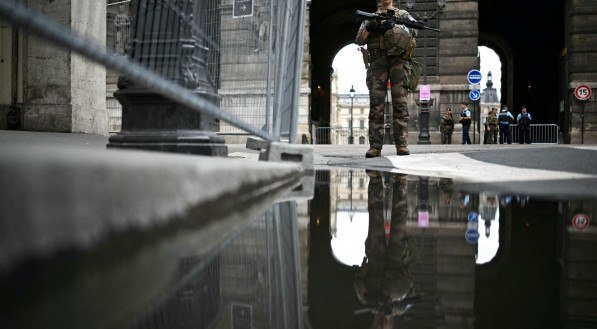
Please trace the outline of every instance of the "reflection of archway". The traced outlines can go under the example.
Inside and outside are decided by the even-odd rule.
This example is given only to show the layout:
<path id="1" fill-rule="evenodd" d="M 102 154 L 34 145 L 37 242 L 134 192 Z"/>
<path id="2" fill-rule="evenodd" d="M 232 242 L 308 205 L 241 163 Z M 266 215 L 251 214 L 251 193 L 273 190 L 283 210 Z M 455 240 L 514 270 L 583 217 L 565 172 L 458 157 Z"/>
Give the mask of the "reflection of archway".
<path id="1" fill-rule="evenodd" d="M 514 74 L 513 69 L 514 68 L 513 61 L 514 61 L 511 47 L 505 39 L 499 35 L 494 33 L 481 33 L 479 37 L 479 46 L 485 46 L 492 49 L 498 55 L 502 65 L 501 74 L 501 88 L 500 93 L 501 97 L 500 102 L 509 106 L 509 108 L 513 108 L 512 98 L 513 92 L 513 78 Z"/>

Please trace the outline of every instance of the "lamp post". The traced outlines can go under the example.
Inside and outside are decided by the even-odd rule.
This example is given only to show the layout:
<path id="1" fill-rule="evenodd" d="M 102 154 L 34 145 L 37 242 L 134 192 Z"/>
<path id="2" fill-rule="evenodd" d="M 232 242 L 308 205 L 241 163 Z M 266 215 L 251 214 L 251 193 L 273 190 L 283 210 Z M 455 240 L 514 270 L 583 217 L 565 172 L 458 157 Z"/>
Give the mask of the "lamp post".
<path id="1" fill-rule="evenodd" d="M 420 99 L 415 102 L 420 107 L 419 124 L 420 132 L 418 138 L 418 144 L 431 144 L 429 132 L 429 107 L 433 105 L 433 99 L 427 100 L 420 100 Z M 434 18 L 437 15 L 442 12 L 446 4 L 446 0 L 437 0 L 437 4 L 438 10 L 434 11 L 430 16 L 425 11 L 422 16 L 411 13 L 414 18 L 426 25 L 427 21 Z M 427 33 L 424 29 L 419 32 L 423 33 L 423 85 L 427 85 L 427 64 L 426 43 Z M 415 0 L 406 0 L 406 6 L 409 11 L 413 9 L 415 4 Z"/>
<path id="2" fill-rule="evenodd" d="M 356 93 L 353 86 L 351 86 L 351 88 L 349 91 L 349 93 L 351 101 L 350 113 L 349 132 L 349 144 L 354 144 L 353 125 L 353 104 L 354 98 Z"/>

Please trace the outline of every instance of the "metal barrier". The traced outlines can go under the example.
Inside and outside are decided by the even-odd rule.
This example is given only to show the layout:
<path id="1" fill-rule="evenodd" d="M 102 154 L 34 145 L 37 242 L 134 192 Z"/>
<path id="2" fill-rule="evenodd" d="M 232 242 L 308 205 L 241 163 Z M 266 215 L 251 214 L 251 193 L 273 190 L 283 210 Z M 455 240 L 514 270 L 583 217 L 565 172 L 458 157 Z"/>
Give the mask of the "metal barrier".
<path id="1" fill-rule="evenodd" d="M 133 0 L 131 4 L 152 14 L 142 18 L 153 20 L 142 23 L 150 39 L 137 41 L 135 50 L 144 50 L 137 64 L 122 57 L 121 50 L 126 38 L 128 20 L 120 12 L 121 6 L 112 17 L 114 25 L 107 30 L 114 38 L 108 50 L 76 34 L 40 13 L 35 12 L 21 5 L 20 1 L 0 1 L 0 17 L 47 41 L 68 49 L 118 72 L 132 81 L 193 110 L 220 120 L 223 131 L 241 130 L 270 141 L 279 141 L 281 136 L 288 136 L 289 142 L 295 142 L 299 99 L 306 0 L 286 0 L 280 1 L 254 0 L 249 13 L 245 15 L 234 12 L 234 6 L 229 1 L 209 0 L 200 3 L 197 12 L 189 12 L 191 1 L 179 0 Z M 189 77 L 194 78 L 198 72 L 194 71 L 197 58 L 189 59 L 189 63 L 177 63 L 190 55 L 194 51 L 207 53 L 207 70 L 212 74 L 211 81 L 216 85 L 221 108 L 206 98 L 193 93 L 193 81 L 185 87 L 176 82 Z M 193 39 L 186 40 L 171 38 L 178 32 L 193 35 Z M 188 52 L 182 54 L 169 52 L 175 48 Z M 169 47 L 173 42 L 183 43 Z M 162 27 L 170 28 L 166 34 Z M 181 73 L 176 67 L 183 67 Z"/>
<path id="2" fill-rule="evenodd" d="M 321 144 L 344 145 L 350 144 L 350 128 L 341 128 L 319 127 L 315 127 L 313 130 L 313 144 Z M 368 145 L 369 141 L 368 128 L 353 128 L 353 144 L 364 144 Z"/>
<path id="3" fill-rule="evenodd" d="M 302 328 L 302 307 L 300 277 L 296 203 L 291 201 L 275 205 L 258 220 L 254 221 L 209 259 L 190 257 L 179 259 L 178 271 L 182 281 L 185 282 L 178 290 L 170 292 L 163 302 L 157 304 L 144 316 L 137 320 L 131 328 L 138 329 L 161 328 L 282 328 L 297 329 Z"/>
<path id="4" fill-rule="evenodd" d="M 555 124 L 530 124 L 530 136 L 532 144 L 559 144 L 559 126 Z M 523 137 L 521 135 L 522 131 L 518 124 L 511 124 L 510 126 L 512 137 L 512 143 L 519 143 Z"/>

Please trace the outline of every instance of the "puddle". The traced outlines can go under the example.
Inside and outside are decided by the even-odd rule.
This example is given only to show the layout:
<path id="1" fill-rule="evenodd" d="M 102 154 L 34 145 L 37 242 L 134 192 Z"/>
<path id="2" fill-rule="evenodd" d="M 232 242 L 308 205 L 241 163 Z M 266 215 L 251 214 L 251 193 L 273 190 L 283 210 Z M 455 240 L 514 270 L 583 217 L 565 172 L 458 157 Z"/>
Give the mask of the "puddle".
<path id="1" fill-rule="evenodd" d="M 361 170 L 336 170 L 318 173 L 314 198 L 311 204 L 308 256 L 307 316 L 312 328 L 581 328 L 597 326 L 597 231 L 591 224 L 596 212 L 597 200 L 542 199 L 527 195 L 484 193 L 453 190 L 449 179 L 431 178 Z"/>
<path id="2" fill-rule="evenodd" d="M 373 171 L 339 169 L 314 173 L 313 199 L 277 203 L 262 215 L 250 218 L 213 248 L 204 251 L 207 236 L 190 228 L 160 241 L 157 236 L 144 237 L 145 248 L 128 248 L 125 238 L 117 246 L 76 256 L 62 256 L 33 263 L 7 275 L 0 276 L 0 322 L 2 328 L 42 327 L 47 328 L 322 328 L 588 328 L 597 326 L 597 260 L 596 199 L 543 199 L 529 195 L 501 194 L 455 190 L 450 180 Z M 222 220 L 220 227 L 212 227 L 208 234 L 218 236 L 233 226 Z"/>

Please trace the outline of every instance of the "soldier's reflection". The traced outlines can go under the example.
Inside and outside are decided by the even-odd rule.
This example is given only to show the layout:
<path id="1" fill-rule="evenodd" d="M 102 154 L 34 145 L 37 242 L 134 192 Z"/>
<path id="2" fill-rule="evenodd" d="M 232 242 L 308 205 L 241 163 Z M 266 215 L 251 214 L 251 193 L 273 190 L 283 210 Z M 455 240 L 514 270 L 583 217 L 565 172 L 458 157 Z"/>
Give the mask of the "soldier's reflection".
<path id="1" fill-rule="evenodd" d="M 410 268 L 417 258 L 415 238 L 406 236 L 406 222 L 408 211 L 407 207 L 406 176 L 368 171 L 367 173 L 370 179 L 368 189 L 368 203 L 369 219 L 368 236 L 365 243 L 365 250 L 366 254 L 362 264 L 356 272 L 354 286 L 359 300 L 364 307 L 354 313 L 372 312 L 375 316 L 374 328 L 391 328 L 396 317 L 405 313 L 418 299 L 413 290 L 413 281 Z"/>

